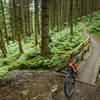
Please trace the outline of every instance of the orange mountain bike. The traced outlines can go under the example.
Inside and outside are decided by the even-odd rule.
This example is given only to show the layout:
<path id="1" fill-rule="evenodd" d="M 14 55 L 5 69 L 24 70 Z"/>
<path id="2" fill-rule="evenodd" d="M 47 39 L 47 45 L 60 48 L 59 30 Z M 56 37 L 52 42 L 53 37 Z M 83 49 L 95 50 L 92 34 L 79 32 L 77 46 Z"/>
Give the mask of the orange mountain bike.
<path id="1" fill-rule="evenodd" d="M 80 59 L 78 59 L 78 55 L 77 57 L 76 55 L 74 60 L 69 60 L 68 68 L 68 72 L 65 79 L 64 86 L 64 92 L 66 96 L 71 97 L 73 95 L 75 87 L 75 73 L 77 73 L 77 68 L 80 64 Z"/>

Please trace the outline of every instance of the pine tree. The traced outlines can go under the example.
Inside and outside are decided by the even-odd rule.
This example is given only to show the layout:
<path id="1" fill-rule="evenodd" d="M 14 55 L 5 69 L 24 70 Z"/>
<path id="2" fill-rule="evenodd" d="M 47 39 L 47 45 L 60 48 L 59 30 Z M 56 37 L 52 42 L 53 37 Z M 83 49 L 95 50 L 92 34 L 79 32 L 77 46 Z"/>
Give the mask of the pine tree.
<path id="1" fill-rule="evenodd" d="M 42 0 L 42 37 L 41 44 L 42 42 L 41 47 L 41 55 L 44 56 L 50 54 L 49 43 L 50 37 L 48 33 L 49 33 L 49 0 Z"/>
<path id="2" fill-rule="evenodd" d="M 5 58 L 7 55 L 7 53 L 6 48 L 4 42 L 2 32 L 0 27 L 0 49 L 1 49 L 4 56 Z"/>

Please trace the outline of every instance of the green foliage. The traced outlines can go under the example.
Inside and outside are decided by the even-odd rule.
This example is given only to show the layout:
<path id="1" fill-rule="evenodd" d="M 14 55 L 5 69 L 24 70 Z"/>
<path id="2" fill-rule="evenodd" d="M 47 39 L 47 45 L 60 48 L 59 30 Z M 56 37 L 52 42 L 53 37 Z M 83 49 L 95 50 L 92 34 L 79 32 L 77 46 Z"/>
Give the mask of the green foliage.
<path id="1" fill-rule="evenodd" d="M 89 18 L 89 16 L 85 16 L 82 18 L 84 21 L 84 23 L 85 21 L 88 28 L 88 32 L 94 34 L 100 34 L 100 15 L 97 11 L 97 13 L 93 13 L 92 15 L 92 19 L 90 23 Z"/>
<path id="2" fill-rule="evenodd" d="M 6 58 L 4 57 L 3 56 L 1 50 L 0 53 L 0 75 L 2 75 L 6 73 L 6 71 L 7 73 L 9 69 L 12 64 L 16 64 L 15 63 L 20 55 L 18 51 L 18 47 L 17 43 L 13 43 L 15 44 L 10 44 L 9 46 L 5 46 L 7 47 L 7 51 L 8 53 Z"/>
<path id="3" fill-rule="evenodd" d="M 3 66 L 5 67 L 0 68 L 0 76 L 2 76 L 8 72 L 8 66 Z"/>
<path id="4" fill-rule="evenodd" d="M 33 43 L 34 45 L 34 42 L 35 38 L 33 37 L 35 37 L 33 33 L 31 36 L 32 37 L 27 37 L 27 42 L 29 43 Z"/>
<path id="5" fill-rule="evenodd" d="M 27 100 L 27 96 L 28 96 L 30 91 L 29 90 L 26 90 L 22 91 L 19 95 L 24 99 L 22 100 Z"/>
<path id="6" fill-rule="evenodd" d="M 68 28 L 63 30 L 59 32 L 57 32 L 51 31 L 50 33 L 52 40 L 50 44 L 50 49 L 52 53 L 53 54 L 49 55 L 51 57 L 44 57 L 40 56 L 40 49 L 38 50 L 37 51 L 34 47 L 34 41 L 33 43 L 34 39 L 33 36 L 28 38 L 27 39 L 29 43 L 29 45 L 26 45 L 27 50 L 24 51 L 24 54 L 20 55 L 18 45 L 18 43 L 13 43 L 12 45 L 12 43 L 8 46 L 7 47 L 8 54 L 7 58 L 3 58 L 2 55 L 1 50 L 0 53 L 0 68 L 2 75 L 6 73 L 10 69 L 41 69 L 39 68 L 44 69 L 50 69 L 52 68 L 61 66 L 62 62 L 61 63 L 61 58 L 62 58 L 68 55 L 71 50 L 80 44 L 85 39 L 83 35 L 82 34 L 82 30 L 81 25 L 76 25 L 78 26 L 74 26 L 74 35 L 71 35 L 70 33 L 70 29 Z M 22 44 L 23 45 L 24 45 L 23 41 Z M 6 67 L 6 68 L 3 67 L 7 66 Z M 40 39 L 39 42 L 40 44 Z"/>
<path id="7" fill-rule="evenodd" d="M 99 33 L 100 35 L 100 21 L 98 20 L 92 20 L 92 23 L 91 21 L 92 24 L 86 24 L 88 25 L 88 29 L 89 33 Z"/>
<path id="8" fill-rule="evenodd" d="M 32 59 L 33 58 L 37 56 L 38 56 L 39 52 L 32 48 L 29 49 L 23 54 L 21 56 L 18 61 L 18 62 L 22 64 L 26 62 L 26 60 Z"/>
<path id="9" fill-rule="evenodd" d="M 16 65 L 17 65 L 17 68 L 22 69 L 29 69 L 27 68 L 34 69 L 40 69 L 38 68 L 46 69 L 53 68 L 57 66 L 60 66 L 61 65 L 61 61 L 59 56 L 57 55 L 53 55 L 51 59 L 50 57 L 50 59 L 46 57 L 38 56 L 28 59 L 27 60 L 27 56 L 26 58 L 23 56 L 19 59 Z M 15 66 L 15 68 L 16 68 L 16 67 Z"/>
<path id="10" fill-rule="evenodd" d="M 51 30 L 52 36 L 52 41 L 50 45 L 50 48 L 52 53 L 51 58 L 45 57 L 40 56 L 40 51 L 35 50 L 34 48 L 30 48 L 23 54 L 21 56 L 18 60 L 16 64 L 15 63 L 13 67 L 16 69 L 16 68 L 23 69 L 28 69 L 28 68 L 32 69 L 36 69 L 40 68 L 45 69 L 52 68 L 56 67 L 61 66 L 61 57 L 63 57 L 68 54 L 71 50 L 80 44 L 85 39 L 83 35 L 82 34 L 82 29 L 80 25 L 76 25 L 78 26 L 74 26 L 74 35 L 70 35 L 70 30 L 69 28 L 59 32 L 55 32 L 55 33 L 52 31 Z"/>
<path id="11" fill-rule="evenodd" d="M 20 54 L 18 44 L 17 42 L 13 43 L 10 42 L 10 45 L 6 45 L 7 49 L 7 57 L 6 58 L 2 56 L 4 55 L 2 53 L 0 49 L 0 76 L 2 73 L 2 76 L 4 72 L 4 74 L 9 71 L 5 70 L 8 69 L 8 70 L 12 68 L 14 66 L 16 66 L 16 62 L 17 62 L 19 58 L 21 62 L 22 61 L 23 61 L 24 57 L 28 58 L 26 59 L 30 59 L 31 56 L 34 56 L 38 54 L 40 52 L 38 52 L 32 48 L 34 47 L 33 42 L 34 39 L 32 35 L 30 38 L 27 38 L 27 42 L 30 42 L 29 45 L 28 44 L 26 48 L 29 50 L 25 51 L 25 54 L 21 54 L 23 55 L 23 58 Z M 22 41 L 22 45 L 24 45 L 23 39 Z"/>
<path id="12" fill-rule="evenodd" d="M 60 61 L 61 58 L 57 55 L 53 55 L 51 59 L 46 59 L 43 61 L 43 65 L 47 67 L 47 68 L 58 67 L 56 66 L 61 66 L 61 59 Z"/>
<path id="13" fill-rule="evenodd" d="M 60 67 L 60 62 L 61 64 L 60 59 L 58 55 L 53 55 L 51 59 L 49 59 L 46 57 L 44 57 L 40 56 L 40 52 L 32 48 L 31 48 L 28 50 L 23 54 L 21 56 L 18 60 L 16 64 L 13 65 L 13 67 L 21 69 L 28 69 L 29 68 L 34 69 L 43 68 L 47 68 L 56 67 L 58 64 Z"/>
<path id="14" fill-rule="evenodd" d="M 74 26 L 74 35 L 70 35 L 70 29 L 69 28 L 67 29 L 62 30 L 64 31 L 56 32 L 52 37 L 52 41 L 50 45 L 51 51 L 54 53 L 61 53 L 66 51 L 71 50 L 81 43 L 85 38 L 83 37 L 82 33 L 82 29 L 80 25 L 76 25 L 78 26 Z"/>

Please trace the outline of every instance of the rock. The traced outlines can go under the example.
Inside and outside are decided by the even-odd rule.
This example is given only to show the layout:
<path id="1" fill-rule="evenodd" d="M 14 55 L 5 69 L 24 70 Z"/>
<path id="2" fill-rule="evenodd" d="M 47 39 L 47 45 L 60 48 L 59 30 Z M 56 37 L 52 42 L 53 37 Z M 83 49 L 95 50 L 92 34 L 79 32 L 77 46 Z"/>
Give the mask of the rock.
<path id="1" fill-rule="evenodd" d="M 57 91 L 58 87 L 57 83 L 56 85 L 53 86 L 51 90 L 52 93 Z"/>
<path id="2" fill-rule="evenodd" d="M 52 95 L 51 91 L 45 99 L 46 100 L 53 100 Z"/>

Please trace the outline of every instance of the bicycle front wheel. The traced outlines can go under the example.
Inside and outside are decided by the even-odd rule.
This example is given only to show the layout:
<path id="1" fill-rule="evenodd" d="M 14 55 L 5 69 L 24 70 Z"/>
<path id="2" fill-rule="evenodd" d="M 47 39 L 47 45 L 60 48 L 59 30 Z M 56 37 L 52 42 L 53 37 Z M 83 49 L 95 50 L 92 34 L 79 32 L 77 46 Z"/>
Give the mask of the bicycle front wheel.
<path id="1" fill-rule="evenodd" d="M 66 78 L 64 84 L 64 92 L 66 96 L 71 97 L 73 95 L 74 91 L 75 83 L 75 79 L 73 75 L 70 74 L 72 73 L 68 73 L 66 76 Z"/>

